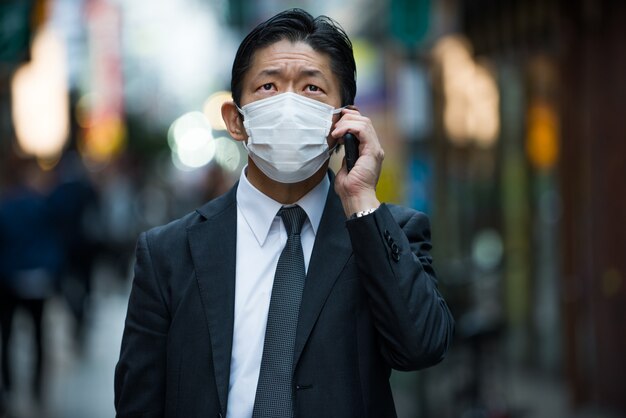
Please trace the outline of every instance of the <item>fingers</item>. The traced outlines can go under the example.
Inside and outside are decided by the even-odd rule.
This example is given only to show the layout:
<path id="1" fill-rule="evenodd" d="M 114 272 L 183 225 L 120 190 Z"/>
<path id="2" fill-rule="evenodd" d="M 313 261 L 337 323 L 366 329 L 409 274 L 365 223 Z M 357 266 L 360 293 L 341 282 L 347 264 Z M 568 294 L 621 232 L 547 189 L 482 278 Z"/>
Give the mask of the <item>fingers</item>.
<path id="1" fill-rule="evenodd" d="M 380 143 L 378 137 L 371 120 L 367 117 L 361 115 L 359 111 L 352 109 L 343 109 L 341 118 L 337 121 L 331 134 L 335 138 L 342 142 L 342 137 L 349 132 L 357 136 L 359 140 L 359 152 L 360 156 L 367 155 L 371 156 L 380 161 L 384 158 L 384 152 Z"/>
<path id="2" fill-rule="evenodd" d="M 365 140 L 365 142 L 369 142 L 370 137 L 375 139 L 376 137 L 372 123 L 370 119 L 360 114 L 360 112 L 356 110 L 346 108 L 342 110 L 342 116 L 335 124 L 331 134 L 335 138 L 340 138 L 349 132 L 354 134 L 361 140 Z"/>

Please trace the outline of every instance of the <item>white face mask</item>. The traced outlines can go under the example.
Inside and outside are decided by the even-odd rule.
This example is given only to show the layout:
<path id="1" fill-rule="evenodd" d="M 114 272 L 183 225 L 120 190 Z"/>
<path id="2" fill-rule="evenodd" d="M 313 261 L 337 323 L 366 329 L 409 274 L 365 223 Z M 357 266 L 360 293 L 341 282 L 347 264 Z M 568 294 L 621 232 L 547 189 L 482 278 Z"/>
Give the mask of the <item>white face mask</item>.
<path id="1" fill-rule="evenodd" d="M 329 158 L 332 152 L 328 147 L 327 138 L 331 128 L 333 115 L 342 111 L 319 101 L 305 97 L 295 93 L 287 92 L 247 104 L 238 110 L 244 117 L 244 126 L 249 137 L 248 143 L 244 145 L 255 164 L 263 173 L 273 180 L 283 183 L 296 183 L 311 177 Z"/>

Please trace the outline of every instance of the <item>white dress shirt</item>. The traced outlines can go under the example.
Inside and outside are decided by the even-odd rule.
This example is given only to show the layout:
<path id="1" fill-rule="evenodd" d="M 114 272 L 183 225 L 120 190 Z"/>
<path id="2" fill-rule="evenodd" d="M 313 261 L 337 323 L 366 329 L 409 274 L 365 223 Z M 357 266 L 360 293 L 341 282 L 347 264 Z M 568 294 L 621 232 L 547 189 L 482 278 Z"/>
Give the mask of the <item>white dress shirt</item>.
<path id="1" fill-rule="evenodd" d="M 282 205 L 256 189 L 246 178 L 247 166 L 242 171 L 237 191 L 237 224 L 236 269 L 233 345 L 232 349 L 227 414 L 227 418 L 249 418 L 252 414 L 260 368 L 273 281 L 278 259 L 287 240 L 287 232 L 281 219 L 277 214 Z M 306 195 L 296 202 L 308 215 L 301 231 L 301 239 L 307 272 L 317 231 L 325 204 L 330 184 L 328 177 L 324 176 L 323 180 Z"/>

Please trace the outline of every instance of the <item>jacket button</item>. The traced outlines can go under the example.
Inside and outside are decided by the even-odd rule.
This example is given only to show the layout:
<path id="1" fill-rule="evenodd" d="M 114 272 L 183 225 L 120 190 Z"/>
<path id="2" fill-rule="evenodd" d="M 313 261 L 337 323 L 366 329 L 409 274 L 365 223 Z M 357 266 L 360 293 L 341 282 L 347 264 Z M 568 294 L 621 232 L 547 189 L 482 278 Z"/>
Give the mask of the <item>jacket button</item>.
<path id="1" fill-rule="evenodd" d="M 222 413 L 218 413 L 217 417 L 219 418 L 223 418 L 223 414 Z"/>
<path id="2" fill-rule="evenodd" d="M 399 249 L 398 245 L 394 242 L 395 243 L 392 243 L 390 247 L 391 247 L 391 249 L 394 254 L 398 254 L 399 253 Z"/>
<path id="3" fill-rule="evenodd" d="M 395 262 L 399 262 L 400 258 L 399 254 L 394 252 L 393 254 L 392 252 L 392 258 Z"/>

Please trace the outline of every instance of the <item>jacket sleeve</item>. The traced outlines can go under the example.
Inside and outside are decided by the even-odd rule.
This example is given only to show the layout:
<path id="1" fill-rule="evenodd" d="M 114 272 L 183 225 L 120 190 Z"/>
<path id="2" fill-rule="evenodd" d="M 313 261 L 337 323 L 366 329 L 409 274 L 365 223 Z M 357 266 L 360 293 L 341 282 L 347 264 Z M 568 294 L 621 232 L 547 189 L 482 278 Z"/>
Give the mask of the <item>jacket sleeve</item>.
<path id="1" fill-rule="evenodd" d="M 166 356 L 166 342 L 170 319 L 170 315 L 162 290 L 159 286 L 153 265 L 149 247 L 147 233 L 142 233 L 139 238 L 136 249 L 136 260 L 134 275 L 121 347 L 120 358 L 115 370 L 115 406 L 118 418 L 127 417 L 162 417 L 164 413 Z"/>
<path id="2" fill-rule="evenodd" d="M 363 274 L 363 285 L 368 295 L 370 308 L 379 337 L 381 353 L 391 367 L 404 371 L 421 369 L 436 364 L 442 360 L 452 340 L 454 323 L 451 313 L 437 288 L 437 282 L 432 265 L 429 220 L 425 214 L 409 209 L 382 205 L 370 215 L 346 221 L 357 265 Z"/>

